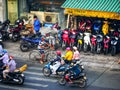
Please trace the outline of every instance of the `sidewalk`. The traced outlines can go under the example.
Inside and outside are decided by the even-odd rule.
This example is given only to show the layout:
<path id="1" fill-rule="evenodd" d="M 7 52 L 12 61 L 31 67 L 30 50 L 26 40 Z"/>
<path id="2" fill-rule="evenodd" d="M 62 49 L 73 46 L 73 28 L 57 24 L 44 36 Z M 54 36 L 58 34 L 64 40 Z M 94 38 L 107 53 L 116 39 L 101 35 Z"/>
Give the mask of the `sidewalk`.
<path id="1" fill-rule="evenodd" d="M 111 56 L 110 54 L 106 55 L 102 54 L 97 54 L 93 55 L 93 54 L 89 52 L 85 53 L 84 52 L 80 52 L 80 55 L 82 63 L 84 66 L 93 67 L 109 68 L 114 69 L 119 69 L 120 71 L 120 63 L 119 65 L 117 61 L 120 60 L 120 53 L 115 56 Z M 11 55 L 12 55 L 17 59 L 19 59 L 29 62 L 29 52 L 31 51 L 27 52 L 22 52 L 20 49 L 20 41 L 16 42 L 8 41 L 9 42 L 4 42 L 5 44 L 6 49 L 7 49 L 10 54 Z M 42 35 L 43 34 L 50 31 L 50 29 L 48 28 L 42 28 L 41 31 Z M 63 51 L 62 50 L 63 54 L 63 56 L 65 52 Z"/>

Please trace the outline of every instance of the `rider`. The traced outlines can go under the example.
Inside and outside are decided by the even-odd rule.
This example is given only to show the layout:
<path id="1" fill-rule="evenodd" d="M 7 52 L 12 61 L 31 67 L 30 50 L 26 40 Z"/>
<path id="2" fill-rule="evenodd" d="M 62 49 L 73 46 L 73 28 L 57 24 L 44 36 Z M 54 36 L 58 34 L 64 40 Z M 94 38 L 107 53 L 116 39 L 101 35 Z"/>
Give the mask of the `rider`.
<path id="1" fill-rule="evenodd" d="M 73 47 L 74 53 L 73 51 L 73 56 L 72 60 L 76 60 L 74 61 L 80 60 L 80 54 L 76 46 Z"/>
<path id="2" fill-rule="evenodd" d="M 45 55 L 44 51 L 45 47 L 45 45 L 46 45 L 50 46 L 49 45 L 45 40 L 43 36 L 41 39 L 41 41 L 39 41 L 39 43 L 38 48 L 41 54 L 41 58 L 40 63 L 43 64 L 43 62 Z"/>
<path id="3" fill-rule="evenodd" d="M 2 68 L 6 67 L 7 64 L 9 59 L 8 53 L 6 49 L 3 49 L 2 53 L 2 57 L 0 57 L 1 65 L 0 66 L 4 67 Z"/>
<path id="4" fill-rule="evenodd" d="M 70 64 L 72 60 L 73 54 L 73 53 L 70 47 L 68 47 L 66 48 L 66 52 L 65 56 L 63 56 L 64 59 L 66 64 Z"/>
<path id="5" fill-rule="evenodd" d="M 57 50 L 59 51 L 56 51 L 57 56 L 56 60 L 55 58 L 53 62 L 52 60 L 53 65 L 50 65 L 50 67 L 52 70 L 52 74 L 56 74 L 56 70 L 60 67 L 61 63 L 60 64 L 61 60 L 61 51 Z"/>
<path id="6" fill-rule="evenodd" d="M 16 69 L 16 63 L 13 56 L 10 56 L 9 59 L 9 61 L 8 61 L 6 69 L 3 71 L 3 76 L 5 80 L 6 78 L 7 73 L 12 72 Z"/>

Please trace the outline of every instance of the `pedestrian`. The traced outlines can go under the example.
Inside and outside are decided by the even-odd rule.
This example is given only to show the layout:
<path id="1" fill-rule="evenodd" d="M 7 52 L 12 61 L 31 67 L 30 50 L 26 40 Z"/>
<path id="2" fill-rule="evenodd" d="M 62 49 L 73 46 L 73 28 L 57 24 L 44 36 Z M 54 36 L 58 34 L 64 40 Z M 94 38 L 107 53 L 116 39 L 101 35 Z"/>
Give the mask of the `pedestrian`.
<path id="1" fill-rule="evenodd" d="M 73 50 L 73 56 L 72 60 L 76 61 L 80 60 L 80 54 L 76 46 L 74 46 L 73 48 L 74 52 Z"/>
<path id="2" fill-rule="evenodd" d="M 40 32 L 39 33 L 40 29 L 40 20 L 36 17 L 38 16 L 34 16 L 34 32 L 35 34 L 39 34 Z"/>

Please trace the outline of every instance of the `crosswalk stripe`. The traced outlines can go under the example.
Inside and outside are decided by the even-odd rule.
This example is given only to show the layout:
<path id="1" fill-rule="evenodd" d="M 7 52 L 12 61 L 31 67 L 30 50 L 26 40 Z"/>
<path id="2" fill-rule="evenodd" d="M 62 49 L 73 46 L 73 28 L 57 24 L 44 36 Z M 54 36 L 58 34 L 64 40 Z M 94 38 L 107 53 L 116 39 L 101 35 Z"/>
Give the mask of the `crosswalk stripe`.
<path id="1" fill-rule="evenodd" d="M 35 72 L 26 71 L 23 73 L 27 74 L 38 75 L 43 76 L 43 73 L 39 73 Z"/>
<path id="2" fill-rule="evenodd" d="M 31 83 L 25 82 L 24 85 L 28 85 L 35 86 L 46 87 L 48 87 L 48 85 L 40 84 L 35 83 Z"/>
<path id="3" fill-rule="evenodd" d="M 27 69 L 32 70 L 42 70 L 44 68 L 38 67 L 30 67 Z"/>
<path id="4" fill-rule="evenodd" d="M 12 86 L 4 85 L 0 85 L 1 88 L 6 88 L 10 89 L 23 90 L 36 90 L 38 89 L 26 88 L 23 87 L 19 86 L 21 87 Z"/>
<path id="5" fill-rule="evenodd" d="M 56 82 L 58 81 L 53 79 L 49 79 L 47 78 L 48 79 L 43 78 L 31 77 L 27 77 L 27 79 L 36 80 L 44 81 L 51 82 Z"/>

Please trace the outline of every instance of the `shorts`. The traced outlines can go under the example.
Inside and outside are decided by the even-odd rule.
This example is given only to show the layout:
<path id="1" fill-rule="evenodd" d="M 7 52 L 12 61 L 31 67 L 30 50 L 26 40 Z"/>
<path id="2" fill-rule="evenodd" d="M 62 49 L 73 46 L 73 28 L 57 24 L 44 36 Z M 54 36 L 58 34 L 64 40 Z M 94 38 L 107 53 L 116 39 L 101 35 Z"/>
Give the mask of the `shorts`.
<path id="1" fill-rule="evenodd" d="M 49 44 L 55 45 L 55 38 L 54 37 L 50 37 L 49 40 Z"/>
<path id="2" fill-rule="evenodd" d="M 44 54 L 44 49 L 39 49 L 39 52 L 42 54 Z"/>

